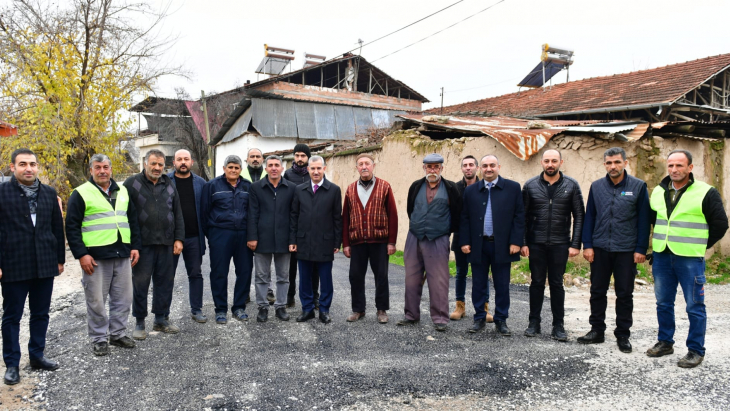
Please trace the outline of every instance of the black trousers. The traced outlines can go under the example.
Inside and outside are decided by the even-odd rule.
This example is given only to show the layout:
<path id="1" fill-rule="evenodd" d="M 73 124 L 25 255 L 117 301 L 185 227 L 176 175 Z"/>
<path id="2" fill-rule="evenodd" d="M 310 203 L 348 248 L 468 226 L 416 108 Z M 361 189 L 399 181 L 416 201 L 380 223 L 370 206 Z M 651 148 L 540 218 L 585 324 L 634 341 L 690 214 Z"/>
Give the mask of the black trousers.
<path id="1" fill-rule="evenodd" d="M 376 288 L 375 293 L 375 304 L 377 310 L 389 310 L 389 297 L 388 270 L 389 258 L 387 252 L 387 243 L 365 243 L 350 246 L 351 258 L 349 272 L 349 278 L 351 286 L 352 308 L 353 312 L 366 312 L 365 278 L 367 273 L 368 261 L 374 274 L 375 284 Z"/>
<path id="2" fill-rule="evenodd" d="M 530 310 L 529 321 L 535 320 L 540 322 L 544 296 L 545 283 L 547 278 L 550 289 L 551 308 L 553 320 L 553 325 L 562 324 L 564 317 L 564 310 L 565 292 L 563 286 L 563 279 L 569 254 L 568 250 L 569 244 L 558 245 L 528 244 L 529 250 L 529 266 L 531 273 L 531 283 L 529 287 Z"/>
<path id="3" fill-rule="evenodd" d="M 613 274 L 616 297 L 616 328 L 613 334 L 617 337 L 629 337 L 633 319 L 633 290 L 637 270 L 632 251 L 626 252 L 609 252 L 603 249 L 594 247 L 594 261 L 591 265 L 591 294 L 590 298 L 591 314 L 589 321 L 594 331 L 605 332 L 606 326 L 605 322 L 607 303 L 607 294 L 611 277 Z"/>
<path id="4" fill-rule="evenodd" d="M 38 359 L 44 356 L 47 329 L 49 322 L 49 311 L 54 281 L 54 277 L 37 279 L 12 282 L 2 282 L 3 309 L 2 324 L 3 357 L 6 367 L 18 367 L 21 356 L 21 351 L 19 341 L 20 323 L 23 313 L 27 297 L 30 314 L 29 326 L 30 336 L 28 346 L 28 354 L 31 359 Z"/>
<path id="5" fill-rule="evenodd" d="M 169 315 L 172 298 L 174 282 L 174 270 L 173 245 L 148 245 L 139 250 L 139 262 L 132 268 L 133 280 L 133 316 L 138 320 L 144 320 L 148 314 L 148 294 L 151 280 L 153 285 L 152 314 L 168 316 Z"/>
<path id="6" fill-rule="evenodd" d="M 291 253 L 289 271 L 289 281 L 288 298 L 294 298 L 296 294 L 297 286 L 296 280 L 297 276 L 297 265 L 298 267 L 297 253 Z M 319 299 L 319 274 L 315 269 L 312 274 L 312 288 L 314 291 L 314 299 L 317 300 Z"/>
<path id="7" fill-rule="evenodd" d="M 176 272 L 180 257 L 182 255 L 185 265 L 189 282 L 189 297 L 191 313 L 201 312 L 203 301 L 203 278 L 201 269 L 203 256 L 200 250 L 200 243 L 198 237 L 185 238 L 182 254 L 173 256 L 174 264 L 173 273 L 177 273 Z"/>

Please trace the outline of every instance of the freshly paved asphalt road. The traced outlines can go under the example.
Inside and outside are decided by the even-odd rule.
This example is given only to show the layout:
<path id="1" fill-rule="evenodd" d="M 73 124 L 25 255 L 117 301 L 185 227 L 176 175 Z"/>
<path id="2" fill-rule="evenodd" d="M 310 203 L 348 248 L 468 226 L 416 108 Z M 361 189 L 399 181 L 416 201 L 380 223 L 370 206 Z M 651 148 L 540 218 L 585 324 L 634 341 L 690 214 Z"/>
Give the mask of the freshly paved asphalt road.
<path id="1" fill-rule="evenodd" d="M 293 320 L 284 323 L 274 318 L 271 309 L 268 323 L 256 323 L 254 305 L 246 309 L 252 320 L 242 323 L 232 320 L 224 327 L 212 321 L 213 307 L 206 278 L 204 309 L 210 320 L 205 324 L 194 323 L 189 317 L 187 282 L 182 263 L 178 270 L 171 319 L 182 328 L 179 335 L 152 334 L 131 351 L 112 346 L 110 356 L 94 357 L 87 339 L 85 306 L 81 292 L 54 302 L 46 354 L 63 365 L 58 371 L 41 373 L 41 382 L 33 397 L 47 409 L 246 409 L 269 410 L 283 409 L 486 408 L 557 408 L 581 404 L 596 409 L 629 409 L 638 405 L 629 401 L 623 404 L 605 403 L 605 398 L 621 397 L 623 391 L 657 393 L 705 392 L 693 403 L 706 409 L 727 407 L 726 385 L 727 377 L 717 380 L 718 371 L 691 384 L 679 377 L 646 386 L 643 374 L 652 370 L 597 364 L 597 347 L 575 344 L 575 337 L 586 330 L 573 330 L 569 343 L 558 343 L 549 339 L 549 299 L 544 303 L 544 335 L 531 339 L 522 336 L 528 315 L 527 286 L 511 286 L 512 305 L 509 322 L 515 336 L 507 338 L 496 335 L 491 324 L 483 333 L 467 334 L 471 319 L 451 323 L 447 333 L 434 332 L 428 313 L 428 292 L 424 290 L 422 322 L 418 326 L 398 327 L 394 324 L 403 316 L 404 272 L 401 266 L 390 267 L 391 323 L 381 326 L 375 319 L 373 280 L 368 278 L 368 315 L 352 325 L 344 320 L 351 310 L 347 270 L 349 261 L 339 253 L 334 267 L 333 323 L 325 325 L 316 320 L 297 324 L 293 318 L 300 313 L 300 305 L 289 310 Z M 617 351 L 610 336 L 602 350 Z M 204 273 L 210 272 L 206 255 Z"/>

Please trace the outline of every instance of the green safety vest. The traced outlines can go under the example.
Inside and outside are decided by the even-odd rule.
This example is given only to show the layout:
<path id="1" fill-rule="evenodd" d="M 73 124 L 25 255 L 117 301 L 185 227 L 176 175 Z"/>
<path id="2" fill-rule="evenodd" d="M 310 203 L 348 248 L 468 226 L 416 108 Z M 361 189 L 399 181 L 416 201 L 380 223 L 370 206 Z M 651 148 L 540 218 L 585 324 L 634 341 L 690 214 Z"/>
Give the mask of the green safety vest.
<path id="1" fill-rule="evenodd" d="M 247 166 L 245 164 L 240 175 L 240 177 L 241 177 L 250 181 L 253 182 L 252 177 L 251 179 L 250 173 Z M 265 178 L 267 174 L 265 169 L 262 169 L 262 173 L 261 174 L 260 179 L 264 179 Z"/>
<path id="2" fill-rule="evenodd" d="M 81 227 L 83 243 L 88 247 L 94 247 L 110 245 L 116 243 L 120 232 L 123 243 L 130 244 L 130 228 L 127 216 L 129 197 L 126 187 L 120 185 L 119 190 L 116 194 L 116 211 L 94 183 L 86 182 L 75 189 L 84 200 L 86 207 Z"/>
<path id="3" fill-rule="evenodd" d="M 667 216 L 667 210 L 665 198 L 665 189 L 658 185 L 652 193 L 650 201 L 651 207 L 657 214 L 652 243 L 653 250 L 657 252 L 663 252 L 667 246 L 675 255 L 690 257 L 704 257 L 709 235 L 709 226 L 702 211 L 702 203 L 705 196 L 712 186 L 700 181 L 696 181 L 687 188 L 672 212 L 671 217 Z"/>

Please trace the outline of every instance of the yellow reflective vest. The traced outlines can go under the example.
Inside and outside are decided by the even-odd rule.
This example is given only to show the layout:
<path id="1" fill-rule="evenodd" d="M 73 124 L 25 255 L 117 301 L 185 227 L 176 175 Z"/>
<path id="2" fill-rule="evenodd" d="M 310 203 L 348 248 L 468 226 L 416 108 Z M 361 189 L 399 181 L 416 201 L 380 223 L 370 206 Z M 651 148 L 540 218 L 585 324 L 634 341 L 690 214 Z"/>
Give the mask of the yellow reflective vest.
<path id="1" fill-rule="evenodd" d="M 127 216 L 129 196 L 125 186 L 119 184 L 119 190 L 116 194 L 115 209 L 111 204 L 92 182 L 86 182 L 75 189 L 83 198 L 86 207 L 84 217 L 81 224 L 82 238 L 86 247 L 97 247 L 115 244 L 120 233 L 123 243 L 130 244 L 130 228 Z"/>
<path id="2" fill-rule="evenodd" d="M 240 175 L 241 177 L 253 182 L 253 181 L 250 175 L 247 165 L 244 165 L 242 171 Z M 260 179 L 264 179 L 265 178 L 267 174 L 265 169 L 264 167 L 261 174 Z"/>
<path id="3" fill-rule="evenodd" d="M 701 181 L 694 181 L 685 191 L 672 211 L 672 215 L 668 217 L 665 196 L 666 190 L 661 186 L 657 186 L 652 193 L 650 201 L 651 207 L 657 214 L 652 243 L 653 250 L 657 252 L 663 252 L 667 246 L 671 252 L 679 256 L 694 257 L 704 257 L 709 236 L 709 226 L 702 211 L 702 203 L 711 186 Z"/>

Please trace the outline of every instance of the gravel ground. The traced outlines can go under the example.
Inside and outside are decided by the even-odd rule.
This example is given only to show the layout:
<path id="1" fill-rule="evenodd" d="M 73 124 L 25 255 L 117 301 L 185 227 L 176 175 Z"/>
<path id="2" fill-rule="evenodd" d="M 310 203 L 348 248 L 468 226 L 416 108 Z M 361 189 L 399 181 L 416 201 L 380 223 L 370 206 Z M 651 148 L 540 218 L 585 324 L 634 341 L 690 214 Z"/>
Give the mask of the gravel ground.
<path id="1" fill-rule="evenodd" d="M 530 339 L 521 335 L 527 324 L 528 304 L 527 286 L 512 286 L 509 324 L 515 336 L 508 338 L 496 335 L 491 324 L 483 333 L 467 334 L 471 319 L 451 323 L 447 333 L 435 333 L 429 318 L 426 289 L 420 326 L 395 327 L 403 312 L 403 267 L 390 266 L 391 322 L 381 326 L 375 319 L 373 280 L 368 278 L 368 316 L 354 324 L 344 322 L 350 311 L 348 260 L 338 253 L 334 269 L 335 296 L 331 310 L 334 322 L 326 325 L 314 320 L 304 324 L 276 320 L 271 309 L 269 323 L 257 323 L 254 318 L 243 324 L 231 319 L 227 325 L 193 323 L 188 314 L 187 283 L 182 264 L 177 276 L 171 319 L 182 328 L 179 335 L 152 334 L 131 351 L 111 346 L 111 356 L 93 357 L 86 334 L 86 313 L 82 292 L 73 292 L 54 298 L 46 355 L 61 362 L 62 368 L 55 372 L 29 372 L 26 360 L 21 361 L 23 376 L 36 384 L 21 395 L 2 388 L 2 398 L 14 397 L 13 408 L 76 409 L 248 409 L 265 410 L 290 409 L 527 409 L 690 409 L 729 409 L 730 401 L 727 388 L 730 383 L 730 342 L 728 338 L 730 288 L 725 286 L 707 287 L 709 318 L 707 345 L 709 351 L 704 365 L 690 371 L 677 368 L 676 362 L 686 351 L 683 340 L 688 326 L 680 295 L 677 310 L 678 326 L 674 356 L 651 360 L 642 353 L 655 342 L 656 326 L 652 288 L 637 289 L 633 334 L 634 354 L 620 354 L 611 334 L 603 345 L 583 346 L 574 340 L 588 330 L 588 290 L 571 288 L 566 296 L 566 324 L 572 341 L 562 344 L 549 339 L 549 298 L 544 305 L 542 336 Z M 204 311 L 213 318 L 213 307 L 206 279 Z M 609 329 L 613 320 L 613 305 L 609 305 Z M 288 311 L 294 316 L 301 312 L 298 306 Z M 255 317 L 255 307 L 247 307 L 248 315 Z M 210 272 L 206 255 L 204 273 Z"/>

